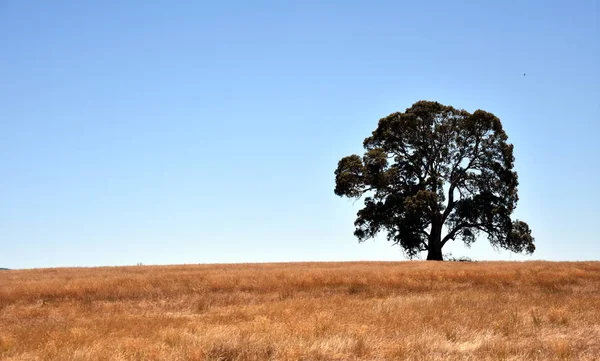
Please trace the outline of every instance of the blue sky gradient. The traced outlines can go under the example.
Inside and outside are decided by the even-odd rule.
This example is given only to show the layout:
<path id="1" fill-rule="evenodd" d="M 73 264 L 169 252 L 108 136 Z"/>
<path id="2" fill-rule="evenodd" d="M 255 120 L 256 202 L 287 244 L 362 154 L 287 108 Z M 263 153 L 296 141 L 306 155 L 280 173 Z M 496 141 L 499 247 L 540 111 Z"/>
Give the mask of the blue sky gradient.
<path id="1" fill-rule="evenodd" d="M 520 179 L 520 202 L 515 216 L 530 223 L 539 248 L 531 258 L 493 250 L 483 238 L 469 250 L 457 242 L 443 251 L 479 259 L 597 260 L 600 249 L 597 227 L 600 213 L 600 147 L 597 138 L 600 128 L 600 2 L 596 1 L 456 1 L 401 2 L 395 1 L 178 1 L 29 2 L 8 0 L 0 2 L 0 268 L 227 262 L 369 260 L 403 260 L 400 250 L 381 238 L 361 244 L 352 236 L 354 216 L 362 204 L 334 196 L 334 170 L 340 157 L 362 152 L 362 141 L 376 126 L 379 118 L 407 108 L 419 99 L 434 100 L 471 111 L 481 108 L 499 116 L 515 148 L 516 166 Z"/>

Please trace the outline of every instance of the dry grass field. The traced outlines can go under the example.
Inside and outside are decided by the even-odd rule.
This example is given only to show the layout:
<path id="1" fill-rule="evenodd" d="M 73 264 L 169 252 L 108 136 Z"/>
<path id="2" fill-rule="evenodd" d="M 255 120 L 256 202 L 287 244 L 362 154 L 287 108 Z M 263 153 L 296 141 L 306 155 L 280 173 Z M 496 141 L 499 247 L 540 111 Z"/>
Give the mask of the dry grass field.
<path id="1" fill-rule="evenodd" d="M 22 270 L 0 272 L 0 360 L 10 360 L 316 360 L 600 360 L 600 263 L 504 262 L 459 263 L 455 262 L 362 262 L 358 263 L 325 263 L 153 266 Z"/>

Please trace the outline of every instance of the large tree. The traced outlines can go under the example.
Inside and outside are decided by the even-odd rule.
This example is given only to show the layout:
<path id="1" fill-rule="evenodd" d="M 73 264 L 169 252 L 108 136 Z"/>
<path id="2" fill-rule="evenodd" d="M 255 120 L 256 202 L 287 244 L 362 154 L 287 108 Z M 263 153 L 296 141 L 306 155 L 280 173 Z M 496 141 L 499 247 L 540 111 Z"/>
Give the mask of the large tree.
<path id="1" fill-rule="evenodd" d="M 419 101 L 403 112 L 397 112 L 379 120 L 378 126 L 364 142 L 364 156 L 351 155 L 341 159 L 335 172 L 335 195 L 358 199 L 364 198 L 364 207 L 357 213 L 355 236 L 361 241 L 374 237 L 380 232 L 387 232 L 387 239 L 400 246 L 411 260 L 427 250 L 427 260 L 443 260 L 442 249 L 448 241 L 460 239 L 469 247 L 480 234 L 485 234 L 493 246 L 519 253 L 534 253 L 534 239 L 526 222 L 510 220 L 518 200 L 517 190 L 518 182 L 517 173 L 513 170 L 514 162 L 513 149 L 499 119 L 491 113 L 481 110 L 471 113 L 435 102 Z"/>

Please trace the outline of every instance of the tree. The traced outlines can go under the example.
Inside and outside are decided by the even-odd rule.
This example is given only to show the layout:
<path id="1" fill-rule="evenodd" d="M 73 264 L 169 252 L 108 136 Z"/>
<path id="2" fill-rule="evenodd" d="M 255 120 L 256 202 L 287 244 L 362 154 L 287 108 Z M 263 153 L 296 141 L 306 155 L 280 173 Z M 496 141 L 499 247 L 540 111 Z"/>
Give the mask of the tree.
<path id="1" fill-rule="evenodd" d="M 473 113 L 429 101 L 418 101 L 404 112 L 397 112 L 379 120 L 378 126 L 364 142 L 364 156 L 351 155 L 341 159 L 335 172 L 335 195 L 358 199 L 364 198 L 364 207 L 357 214 L 354 234 L 360 242 L 374 237 L 380 232 L 387 232 L 387 240 L 401 246 L 410 260 L 427 250 L 427 260 L 443 260 L 442 249 L 448 241 L 460 239 L 469 247 L 480 234 L 485 234 L 494 248 L 503 248 L 516 253 L 533 253 L 536 247 L 528 224 L 519 220 L 512 221 L 510 216 L 516 207 L 518 179 L 514 166 L 513 145 L 508 143 L 500 119 L 488 112 L 479 109 Z"/>

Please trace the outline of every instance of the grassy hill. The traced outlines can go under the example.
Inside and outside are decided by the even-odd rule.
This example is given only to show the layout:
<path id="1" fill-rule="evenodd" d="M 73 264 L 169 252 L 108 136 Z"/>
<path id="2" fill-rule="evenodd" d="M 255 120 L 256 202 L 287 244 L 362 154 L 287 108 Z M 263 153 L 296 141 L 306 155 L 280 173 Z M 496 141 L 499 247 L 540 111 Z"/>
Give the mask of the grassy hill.
<path id="1" fill-rule="evenodd" d="M 504 262 L 459 263 L 455 262 L 360 262 L 356 263 L 320 263 L 152 266 L 18 270 L 0 274 L 0 360 L 388 360 L 402 359 L 413 360 L 594 360 L 600 352 L 600 263 Z"/>

